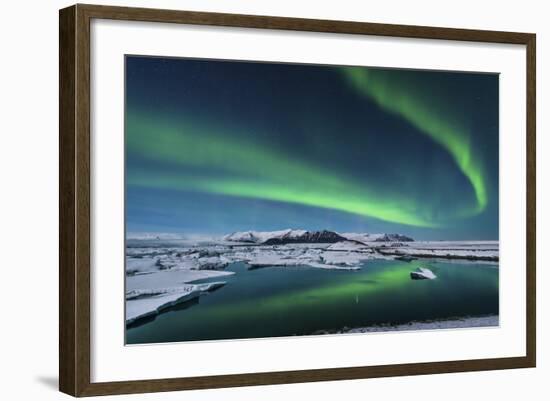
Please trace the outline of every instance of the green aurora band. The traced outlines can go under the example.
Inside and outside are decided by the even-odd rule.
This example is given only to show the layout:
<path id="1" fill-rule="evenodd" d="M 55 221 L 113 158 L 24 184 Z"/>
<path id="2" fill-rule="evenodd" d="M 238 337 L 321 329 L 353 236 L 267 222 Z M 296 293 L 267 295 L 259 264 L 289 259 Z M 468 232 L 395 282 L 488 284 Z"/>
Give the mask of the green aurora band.
<path id="1" fill-rule="evenodd" d="M 408 197 L 398 193 L 383 196 L 374 188 L 369 188 L 363 183 L 353 182 L 347 177 L 325 169 L 321 166 L 292 159 L 270 148 L 237 140 L 235 135 L 222 135 L 231 129 L 195 123 L 190 118 L 182 118 L 177 121 L 166 118 L 147 118 L 144 114 L 128 111 L 126 118 L 127 149 L 145 158 L 187 168 L 193 171 L 182 173 L 173 168 L 174 173 L 132 170 L 127 177 L 128 184 L 137 186 L 199 191 L 230 196 L 278 201 L 336 210 L 396 223 L 420 227 L 440 227 L 438 223 L 431 219 L 431 214 Z"/>
<path id="2" fill-rule="evenodd" d="M 476 158 L 469 144 L 467 132 L 457 121 L 452 122 L 451 113 L 445 113 L 440 104 L 435 103 L 434 99 L 425 97 L 426 90 L 421 91 L 401 76 L 399 70 L 385 70 L 360 67 L 342 67 L 341 70 L 353 88 L 363 95 L 372 100 L 385 111 L 401 117 L 445 149 L 449 153 L 460 170 L 466 176 L 474 191 L 476 199 L 476 206 L 463 214 L 470 215 L 478 214 L 484 210 L 488 202 L 486 183 L 481 161 Z"/>
<path id="3" fill-rule="evenodd" d="M 187 190 L 238 197 L 276 201 L 336 210 L 393 223 L 432 228 L 442 227 L 442 218 L 435 219 L 428 207 L 400 192 L 387 193 L 361 182 L 355 182 L 347 176 L 305 160 L 294 159 L 270 147 L 237 139 L 242 129 L 203 123 L 187 116 L 176 118 L 128 110 L 126 117 L 126 134 L 128 150 L 150 160 L 172 164 L 171 173 L 132 169 L 127 182 L 134 186 Z M 437 100 L 432 92 L 428 98 L 425 89 L 416 87 L 404 76 L 391 70 L 383 70 L 360 67 L 340 67 L 340 71 L 358 94 L 369 98 L 385 111 L 403 119 L 432 140 L 448 153 L 472 186 L 476 204 L 459 210 L 455 209 L 453 215 L 445 218 L 472 216 L 483 211 L 488 203 L 486 184 L 481 161 L 476 158 L 469 143 L 467 132 L 457 120 L 457 113 L 446 112 L 444 99 Z"/>

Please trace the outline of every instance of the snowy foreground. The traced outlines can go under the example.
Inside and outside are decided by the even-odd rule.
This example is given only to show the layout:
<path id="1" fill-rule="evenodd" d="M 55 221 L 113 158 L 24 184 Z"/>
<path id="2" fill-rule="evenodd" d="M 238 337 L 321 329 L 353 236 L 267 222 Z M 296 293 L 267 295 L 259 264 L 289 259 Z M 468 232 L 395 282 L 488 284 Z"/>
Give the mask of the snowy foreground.
<path id="1" fill-rule="evenodd" d="M 475 242 L 471 241 L 450 242 L 446 241 L 417 242 L 408 237 L 397 234 L 336 233 L 328 231 L 310 232 L 303 230 L 284 230 L 272 232 L 256 232 L 252 231 L 235 233 L 217 239 L 191 238 L 172 236 L 167 237 L 151 234 L 129 237 L 126 252 L 126 324 L 133 324 L 144 318 L 151 317 L 169 307 L 185 302 L 222 287 L 225 283 L 223 277 L 235 273 L 225 270 L 232 263 L 243 262 L 251 269 L 272 266 L 305 266 L 324 269 L 359 270 L 365 261 L 376 259 L 395 259 L 407 261 L 427 258 L 484 261 L 498 267 L 498 241 Z M 193 283 L 204 279 L 214 279 L 206 283 Z"/>
<path id="2" fill-rule="evenodd" d="M 491 316 L 477 317 L 469 317 L 457 319 L 450 319 L 437 321 L 417 322 L 411 322 L 406 324 L 396 325 L 384 325 L 361 328 L 343 329 L 334 333 L 364 333 L 377 332 L 400 331 L 436 330 L 445 329 L 468 328 L 491 327 L 499 326 L 499 318 L 496 314 Z"/>

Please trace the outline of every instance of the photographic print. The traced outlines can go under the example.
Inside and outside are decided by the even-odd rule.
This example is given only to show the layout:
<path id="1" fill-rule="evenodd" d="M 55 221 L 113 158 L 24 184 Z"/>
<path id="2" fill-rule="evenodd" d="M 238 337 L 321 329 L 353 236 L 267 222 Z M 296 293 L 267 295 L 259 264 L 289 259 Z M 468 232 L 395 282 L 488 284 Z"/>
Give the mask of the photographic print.
<path id="1" fill-rule="evenodd" d="M 197 59 L 127 55 L 125 59 L 125 310 L 126 344 L 134 344 L 420 330 L 458 329 L 499 326 L 499 74 L 348 66 Z"/>

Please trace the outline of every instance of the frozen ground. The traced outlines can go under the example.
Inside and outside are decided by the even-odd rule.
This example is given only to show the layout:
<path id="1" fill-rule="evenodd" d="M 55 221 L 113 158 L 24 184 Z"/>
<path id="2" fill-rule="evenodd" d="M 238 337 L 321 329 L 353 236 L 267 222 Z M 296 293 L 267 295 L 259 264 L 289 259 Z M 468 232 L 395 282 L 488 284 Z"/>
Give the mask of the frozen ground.
<path id="1" fill-rule="evenodd" d="M 456 259 L 499 262 L 499 245 L 498 241 L 435 241 L 428 242 L 416 241 L 400 245 L 379 248 L 378 251 L 387 256 L 408 256 L 422 258 L 433 258 Z"/>
<path id="2" fill-rule="evenodd" d="M 468 317 L 457 319 L 452 319 L 436 321 L 420 322 L 412 322 L 400 325 L 384 325 L 361 328 L 355 328 L 349 329 L 345 328 L 337 333 L 361 333 L 376 332 L 399 331 L 409 331 L 445 329 L 468 328 L 490 327 L 499 326 L 499 318 L 496 314 L 491 316 L 477 317 Z"/>
<path id="3" fill-rule="evenodd" d="M 224 284 L 223 277 L 234 273 L 226 270 L 232 263 L 243 262 L 251 269 L 272 266 L 306 266 L 325 269 L 356 270 L 372 259 L 397 259 L 409 261 L 416 258 L 436 258 L 484 261 L 498 268 L 498 241 L 476 241 L 443 241 L 419 242 L 398 234 L 376 234 L 317 232 L 291 229 L 271 232 L 257 232 L 253 231 L 234 233 L 218 239 L 170 235 L 161 236 L 153 234 L 134 235 L 128 239 L 126 254 L 126 322 L 131 323 L 141 318 L 153 315 L 172 305 L 198 297 Z M 192 283 L 203 279 L 223 280 L 212 287 Z M 281 243 L 298 240 L 311 241 L 307 243 Z M 276 245 L 266 245 L 265 241 L 275 241 Z M 327 239 L 330 243 L 315 242 Z"/>

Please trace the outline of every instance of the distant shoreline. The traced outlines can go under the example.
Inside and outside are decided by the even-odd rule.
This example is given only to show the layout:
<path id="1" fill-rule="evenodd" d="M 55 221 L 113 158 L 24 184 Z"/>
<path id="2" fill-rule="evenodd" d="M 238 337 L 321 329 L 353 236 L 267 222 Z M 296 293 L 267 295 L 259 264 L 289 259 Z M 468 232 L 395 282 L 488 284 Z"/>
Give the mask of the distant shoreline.
<path id="1" fill-rule="evenodd" d="M 482 261 L 491 262 L 499 262 L 499 256 L 468 255 L 446 254 L 423 253 L 410 253 L 399 251 L 387 251 L 377 248 L 376 251 L 381 254 L 385 256 L 391 256 L 400 257 L 407 256 L 424 259 L 432 259 L 436 258 L 440 259 L 459 260 Z M 452 249 L 445 249 L 449 251 Z"/>
<path id="2" fill-rule="evenodd" d="M 433 330 L 448 329 L 471 328 L 495 327 L 499 326 L 499 315 L 487 315 L 489 316 L 473 317 L 455 318 L 439 320 L 421 321 L 413 321 L 408 323 L 395 325 L 375 325 L 366 327 L 352 328 L 345 327 L 338 330 L 320 330 L 311 334 L 314 335 L 330 334 L 363 333 L 387 332 L 404 331 L 410 331 Z"/>

